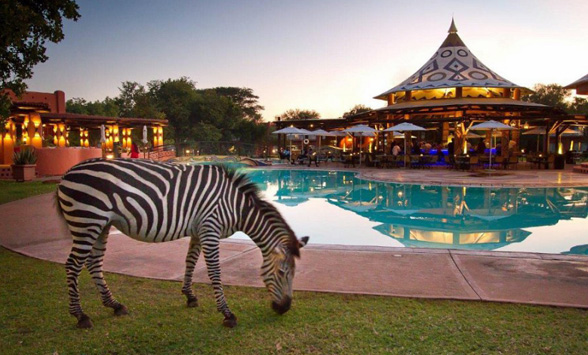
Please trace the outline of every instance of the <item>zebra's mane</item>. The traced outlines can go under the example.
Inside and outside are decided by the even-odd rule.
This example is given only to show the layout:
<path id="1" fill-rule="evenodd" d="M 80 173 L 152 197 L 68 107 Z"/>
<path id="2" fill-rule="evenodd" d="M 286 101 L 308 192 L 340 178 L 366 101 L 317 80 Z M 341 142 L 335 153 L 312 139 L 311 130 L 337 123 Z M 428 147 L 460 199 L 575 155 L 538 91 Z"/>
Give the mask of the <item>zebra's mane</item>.
<path id="1" fill-rule="evenodd" d="M 272 204 L 262 199 L 260 193 L 258 186 L 249 179 L 246 175 L 228 167 L 221 165 L 221 167 L 225 172 L 227 176 L 244 195 L 253 203 L 255 207 L 259 208 L 264 214 L 274 218 L 274 220 L 281 221 L 281 225 L 288 233 L 289 238 L 288 243 L 288 248 L 292 254 L 299 257 L 299 243 L 294 233 L 281 214 Z"/>

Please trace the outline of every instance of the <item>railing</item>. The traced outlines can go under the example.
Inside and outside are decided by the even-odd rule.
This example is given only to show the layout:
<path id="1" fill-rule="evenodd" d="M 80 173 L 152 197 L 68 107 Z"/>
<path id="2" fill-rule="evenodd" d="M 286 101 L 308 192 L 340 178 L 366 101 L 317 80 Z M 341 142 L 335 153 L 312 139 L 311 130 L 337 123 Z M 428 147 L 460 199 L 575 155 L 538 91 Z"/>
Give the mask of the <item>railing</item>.
<path id="1" fill-rule="evenodd" d="M 179 151 L 175 145 L 164 145 L 150 148 L 140 154 L 142 157 L 155 160 L 165 160 L 181 156 L 193 156 L 210 155 L 233 156 L 266 157 L 267 147 L 260 144 L 226 141 L 199 141 L 186 144 L 180 144 Z"/>
<path id="2" fill-rule="evenodd" d="M 198 141 L 187 144 L 181 144 L 181 151 L 178 155 L 184 156 L 186 155 L 190 156 L 195 155 L 227 155 L 242 156 L 259 157 L 264 156 L 265 146 L 258 144 L 229 141 Z"/>
<path id="3" fill-rule="evenodd" d="M 162 145 L 160 146 L 152 147 L 147 150 L 142 152 L 142 157 L 148 159 L 162 161 L 177 157 L 176 156 L 176 149 L 174 145 Z"/>

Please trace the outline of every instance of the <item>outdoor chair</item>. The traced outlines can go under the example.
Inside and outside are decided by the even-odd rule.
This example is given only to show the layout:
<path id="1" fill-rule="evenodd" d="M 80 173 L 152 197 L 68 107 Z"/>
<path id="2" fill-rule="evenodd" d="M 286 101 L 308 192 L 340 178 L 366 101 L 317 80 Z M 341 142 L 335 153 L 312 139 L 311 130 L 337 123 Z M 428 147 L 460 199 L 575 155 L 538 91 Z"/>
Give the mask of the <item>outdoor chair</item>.
<path id="1" fill-rule="evenodd" d="M 456 166 L 454 160 L 453 162 L 447 154 L 445 157 L 444 155 L 444 161 L 447 167 L 451 169 L 454 169 Z"/>
<path id="2" fill-rule="evenodd" d="M 355 163 L 354 158 L 352 154 L 345 154 L 342 156 L 342 160 L 344 167 L 351 167 L 349 166 L 355 167 Z"/>

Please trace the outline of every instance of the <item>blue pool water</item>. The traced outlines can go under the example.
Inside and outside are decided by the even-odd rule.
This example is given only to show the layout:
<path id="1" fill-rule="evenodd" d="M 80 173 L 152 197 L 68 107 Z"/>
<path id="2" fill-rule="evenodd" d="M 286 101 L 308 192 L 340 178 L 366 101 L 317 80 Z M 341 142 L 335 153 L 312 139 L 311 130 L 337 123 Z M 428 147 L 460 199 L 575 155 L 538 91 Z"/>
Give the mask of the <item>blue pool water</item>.
<path id="1" fill-rule="evenodd" d="M 485 250 L 551 253 L 588 254 L 588 188 L 490 188 L 413 185 L 367 181 L 356 178 L 354 173 L 304 170 L 274 170 L 254 169 L 246 172 L 261 189 L 266 199 L 273 202 L 299 237 L 307 234 L 315 244 L 329 244 Z"/>

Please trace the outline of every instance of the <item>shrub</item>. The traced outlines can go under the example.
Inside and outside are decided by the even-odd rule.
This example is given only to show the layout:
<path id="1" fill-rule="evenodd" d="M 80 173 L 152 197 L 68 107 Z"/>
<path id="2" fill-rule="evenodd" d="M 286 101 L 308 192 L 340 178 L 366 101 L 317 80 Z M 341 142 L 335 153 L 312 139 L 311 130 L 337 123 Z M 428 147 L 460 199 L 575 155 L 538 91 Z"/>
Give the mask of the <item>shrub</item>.
<path id="1" fill-rule="evenodd" d="M 15 152 L 13 156 L 13 164 L 16 165 L 26 165 L 35 164 L 37 161 L 37 156 L 35 152 L 34 148 L 24 148 L 19 151 Z"/>

